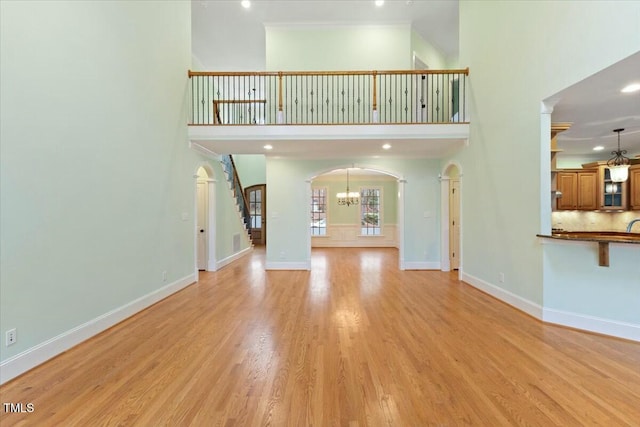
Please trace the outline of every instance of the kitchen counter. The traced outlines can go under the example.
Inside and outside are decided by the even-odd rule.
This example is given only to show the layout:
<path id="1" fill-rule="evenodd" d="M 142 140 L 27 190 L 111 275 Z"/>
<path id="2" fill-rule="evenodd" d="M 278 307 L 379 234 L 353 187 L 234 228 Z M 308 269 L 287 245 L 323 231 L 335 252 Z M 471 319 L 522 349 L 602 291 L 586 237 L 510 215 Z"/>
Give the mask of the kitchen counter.
<path id="1" fill-rule="evenodd" d="M 559 232 L 554 232 L 550 235 L 536 235 L 539 237 L 551 238 L 567 240 L 576 240 L 600 242 L 631 243 L 634 244 L 640 244 L 640 233 L 615 232 L 609 231 L 575 231 L 571 232 L 567 231 L 563 231 Z"/>
<path id="2" fill-rule="evenodd" d="M 554 232 L 550 235 L 537 234 L 538 237 L 563 240 L 576 241 L 596 242 L 599 246 L 599 265 L 609 267 L 609 243 L 640 244 L 640 233 L 615 232 L 607 231 L 559 231 Z"/>

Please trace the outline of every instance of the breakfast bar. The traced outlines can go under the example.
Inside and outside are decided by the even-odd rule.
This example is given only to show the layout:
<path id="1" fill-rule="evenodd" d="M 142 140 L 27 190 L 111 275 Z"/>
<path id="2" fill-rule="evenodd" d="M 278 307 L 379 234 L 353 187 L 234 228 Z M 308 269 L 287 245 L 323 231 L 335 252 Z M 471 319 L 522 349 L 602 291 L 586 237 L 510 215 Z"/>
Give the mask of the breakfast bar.
<path id="1" fill-rule="evenodd" d="M 574 232 L 563 231 L 559 232 L 554 232 L 550 235 L 537 234 L 538 237 L 554 239 L 579 241 L 594 242 L 598 243 L 599 266 L 609 267 L 609 243 L 617 243 L 640 244 L 640 233 L 604 231 L 578 231 Z"/>

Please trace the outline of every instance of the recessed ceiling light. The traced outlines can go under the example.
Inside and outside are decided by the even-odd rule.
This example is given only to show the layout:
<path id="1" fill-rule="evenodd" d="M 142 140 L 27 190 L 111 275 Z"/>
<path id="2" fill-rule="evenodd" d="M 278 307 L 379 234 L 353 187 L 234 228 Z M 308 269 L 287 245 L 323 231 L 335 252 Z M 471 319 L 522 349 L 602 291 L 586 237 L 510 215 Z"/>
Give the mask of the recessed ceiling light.
<path id="1" fill-rule="evenodd" d="M 604 146 L 595 146 L 594 148 L 593 146 L 593 151 L 600 151 L 604 150 Z"/>
<path id="2" fill-rule="evenodd" d="M 383 145 L 382 148 L 386 150 L 389 150 L 391 147 L 391 145 L 387 143 Z"/>
<path id="3" fill-rule="evenodd" d="M 622 93 L 631 93 L 640 90 L 640 83 L 632 83 L 628 85 L 621 90 Z"/>
<path id="4" fill-rule="evenodd" d="M 272 145 L 268 144 L 263 147 L 263 148 L 267 150 L 271 150 L 273 147 Z"/>
<path id="5" fill-rule="evenodd" d="M 384 3 L 384 0 L 375 0 L 375 4 L 377 7 L 381 7 Z"/>
<path id="6" fill-rule="evenodd" d="M 250 8 L 251 4 L 252 3 L 248 0 L 242 0 L 241 3 L 242 7 L 246 9 Z"/>

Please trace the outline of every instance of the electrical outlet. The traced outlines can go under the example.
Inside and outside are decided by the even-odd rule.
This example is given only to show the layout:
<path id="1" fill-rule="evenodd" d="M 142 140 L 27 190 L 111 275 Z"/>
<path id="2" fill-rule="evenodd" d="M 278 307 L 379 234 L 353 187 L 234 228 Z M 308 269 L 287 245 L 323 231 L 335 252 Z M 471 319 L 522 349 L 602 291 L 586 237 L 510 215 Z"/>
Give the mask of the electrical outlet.
<path id="1" fill-rule="evenodd" d="M 162 274 L 162 278 L 163 282 L 166 282 L 167 280 L 167 271 L 163 271 Z"/>
<path id="2" fill-rule="evenodd" d="M 17 339 L 17 332 L 15 328 L 14 329 L 8 330 L 6 333 L 6 346 L 9 346 L 16 343 Z"/>
<path id="3" fill-rule="evenodd" d="M 502 283 L 504 283 L 505 279 L 504 273 L 502 272 L 500 272 L 499 275 L 499 281 Z"/>

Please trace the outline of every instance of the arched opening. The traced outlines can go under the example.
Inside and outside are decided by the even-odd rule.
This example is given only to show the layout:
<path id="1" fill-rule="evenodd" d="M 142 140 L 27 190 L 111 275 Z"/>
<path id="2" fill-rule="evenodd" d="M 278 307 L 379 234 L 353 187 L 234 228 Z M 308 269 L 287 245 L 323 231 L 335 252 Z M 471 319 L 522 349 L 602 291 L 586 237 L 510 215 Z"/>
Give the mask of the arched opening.
<path id="1" fill-rule="evenodd" d="M 198 167 L 195 177 L 196 181 L 195 222 L 195 262 L 196 271 L 216 271 L 215 234 L 215 182 L 213 170 L 207 165 L 202 165 Z"/>
<path id="2" fill-rule="evenodd" d="M 319 171 L 307 180 L 307 189 L 310 220 L 308 231 L 308 256 L 310 260 L 312 247 L 396 247 L 399 253 L 399 268 L 403 269 L 404 181 L 400 174 L 374 166 L 349 164 L 337 166 L 327 170 Z M 339 203 L 337 194 L 346 192 L 358 193 L 357 203 Z M 347 171 L 349 171 L 349 181 L 347 186 Z"/>
<path id="3" fill-rule="evenodd" d="M 462 226 L 461 203 L 461 179 L 462 175 L 460 165 L 456 163 L 449 163 L 445 167 L 441 176 L 441 216 L 442 220 L 441 225 L 441 267 L 442 271 L 461 270 L 462 264 L 461 235 Z"/>

